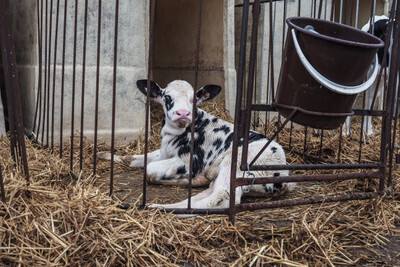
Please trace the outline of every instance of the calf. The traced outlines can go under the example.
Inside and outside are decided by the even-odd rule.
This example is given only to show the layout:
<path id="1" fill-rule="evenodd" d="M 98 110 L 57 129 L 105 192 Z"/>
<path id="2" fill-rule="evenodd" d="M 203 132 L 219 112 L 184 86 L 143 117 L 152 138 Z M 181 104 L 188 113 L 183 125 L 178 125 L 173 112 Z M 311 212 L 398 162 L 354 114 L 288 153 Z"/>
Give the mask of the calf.
<path id="1" fill-rule="evenodd" d="M 193 168 L 193 186 L 210 185 L 208 189 L 192 197 L 191 202 L 192 208 L 227 208 L 229 203 L 231 152 L 233 137 L 233 124 L 218 118 L 198 108 L 195 115 L 191 113 L 194 101 L 198 105 L 217 96 L 221 89 L 218 85 L 206 85 L 196 92 L 196 99 L 193 100 L 193 87 L 185 81 L 177 80 L 172 82 L 164 89 L 155 83 L 151 81 L 150 97 L 163 106 L 164 114 L 163 127 L 161 131 L 161 148 L 148 154 L 147 175 L 148 182 L 155 184 L 170 185 L 188 185 L 190 157 L 191 124 L 193 117 L 195 121 Z M 253 195 L 260 195 L 269 194 L 284 190 L 289 190 L 294 187 L 294 183 L 274 183 L 276 184 L 255 185 L 239 187 L 236 190 L 236 203 L 240 203 L 241 196 L 245 193 Z M 258 164 L 286 164 L 285 154 L 281 146 L 273 140 L 255 163 Z M 250 162 L 259 151 L 268 141 L 267 136 L 254 132 L 250 132 L 248 157 Z M 242 172 L 237 168 L 236 177 L 284 176 L 288 175 L 288 171 L 260 171 L 252 173 Z M 116 161 L 123 162 L 134 168 L 144 167 L 144 155 L 134 155 L 133 156 L 115 157 Z M 150 207 L 173 208 L 187 208 L 187 200 L 174 204 L 154 204 Z M 147 94 L 147 80 L 139 80 L 136 85 L 143 94 Z M 99 158 L 110 159 L 110 154 L 101 154 Z M 241 150 L 239 148 L 239 159 Z"/>
<path id="2" fill-rule="evenodd" d="M 389 21 L 388 17 L 384 15 L 380 16 L 375 16 L 374 21 L 373 27 L 374 29 L 373 34 L 380 39 L 385 42 L 387 29 Z M 383 100 L 384 84 L 385 82 L 382 76 L 379 86 L 376 97 L 377 101 L 377 109 L 383 109 Z M 366 109 L 369 109 L 372 103 L 376 86 L 378 78 L 373 84 L 366 92 L 366 101 L 365 105 Z M 366 116 L 364 123 L 363 128 L 367 136 L 373 134 L 372 120 L 371 116 Z M 386 63 L 383 67 L 382 64 L 384 53 L 384 48 L 380 48 L 377 53 L 378 55 L 378 60 L 380 68 L 385 67 L 385 69 L 388 65 L 389 59 L 389 55 L 388 53 Z M 344 134 L 350 135 L 350 131 L 351 117 L 348 117 L 344 126 Z M 370 27 L 371 21 L 369 20 L 360 30 L 367 32 L 372 33 L 372 29 Z"/>

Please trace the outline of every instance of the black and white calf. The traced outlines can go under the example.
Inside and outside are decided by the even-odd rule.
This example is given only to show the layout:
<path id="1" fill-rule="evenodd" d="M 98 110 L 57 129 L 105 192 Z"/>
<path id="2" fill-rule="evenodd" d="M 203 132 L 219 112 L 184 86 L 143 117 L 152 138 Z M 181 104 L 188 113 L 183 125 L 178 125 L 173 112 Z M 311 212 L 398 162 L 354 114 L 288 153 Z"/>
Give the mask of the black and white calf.
<path id="1" fill-rule="evenodd" d="M 373 34 L 384 42 L 385 42 L 387 30 L 389 22 L 389 18 L 384 15 L 379 16 L 375 16 L 373 26 Z M 383 109 L 383 98 L 384 86 L 385 82 L 382 76 L 378 89 L 376 100 L 376 105 L 378 109 Z M 372 103 L 376 86 L 378 79 L 372 85 L 366 92 L 365 107 L 369 109 L 369 108 Z M 367 135 L 373 135 L 373 129 L 372 120 L 371 116 L 366 116 L 363 127 L 364 130 Z M 388 65 L 389 59 L 389 55 L 388 53 L 386 63 L 383 67 L 382 64 L 384 53 L 384 48 L 380 48 L 377 53 L 378 55 L 378 60 L 380 68 L 384 67 L 385 69 Z M 350 135 L 350 129 L 351 119 L 352 118 L 348 117 L 345 124 L 344 131 L 345 134 Z M 360 29 L 363 31 L 370 33 L 372 33 L 371 25 L 371 19 Z"/>
<path id="2" fill-rule="evenodd" d="M 192 197 L 192 208 L 223 208 L 228 207 L 229 201 L 231 150 L 233 135 L 233 124 L 218 118 L 198 108 L 194 117 L 191 111 L 193 106 L 193 87 L 185 81 L 177 80 L 168 84 L 166 88 L 162 89 L 155 83 L 151 81 L 150 95 L 152 99 L 163 105 L 165 122 L 161 131 L 161 148 L 148 154 L 147 174 L 149 183 L 168 185 L 188 185 L 191 130 L 191 122 L 195 117 L 195 124 L 193 166 L 193 186 L 210 185 L 208 189 Z M 256 185 L 248 186 L 236 189 L 236 203 L 240 203 L 241 196 L 245 193 L 256 195 L 270 194 L 278 191 L 289 190 L 295 187 L 293 183 L 284 184 L 276 183 L 277 184 Z M 273 141 L 259 158 L 255 164 L 286 164 L 285 154 L 281 146 Z M 249 161 L 251 161 L 268 140 L 267 136 L 254 132 L 250 132 Z M 196 92 L 196 105 L 213 98 L 221 91 L 221 87 L 216 85 L 206 85 Z M 144 155 L 134 155 L 132 156 L 116 157 L 116 161 L 124 162 L 131 167 L 144 167 Z M 255 176 L 287 176 L 289 171 L 264 171 L 262 172 L 254 172 Z M 187 200 L 178 203 L 161 205 L 155 203 L 150 207 L 175 208 L 187 208 Z M 138 80 L 137 85 L 141 92 L 147 94 L 147 80 Z M 99 158 L 110 159 L 109 154 L 101 154 Z M 247 175 L 238 169 L 237 176 Z"/>

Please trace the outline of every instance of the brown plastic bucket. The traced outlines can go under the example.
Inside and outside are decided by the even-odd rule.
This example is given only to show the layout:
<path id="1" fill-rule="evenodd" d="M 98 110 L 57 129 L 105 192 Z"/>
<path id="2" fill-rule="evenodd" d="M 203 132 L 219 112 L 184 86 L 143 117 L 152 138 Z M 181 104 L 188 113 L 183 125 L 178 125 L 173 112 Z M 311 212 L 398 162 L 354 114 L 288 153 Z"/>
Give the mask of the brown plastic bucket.
<path id="1" fill-rule="evenodd" d="M 372 63 L 376 57 L 377 50 L 385 44 L 379 39 L 372 35 L 352 27 L 328 21 L 310 18 L 293 17 L 286 20 L 289 26 L 277 91 L 276 101 L 274 105 L 281 115 L 287 118 L 291 116 L 293 122 L 319 129 L 334 129 L 340 126 L 345 120 L 347 116 L 352 114 L 351 110 L 357 95 L 370 87 L 375 79 L 378 71 L 378 63 L 375 59 L 373 74 L 364 82 Z"/>

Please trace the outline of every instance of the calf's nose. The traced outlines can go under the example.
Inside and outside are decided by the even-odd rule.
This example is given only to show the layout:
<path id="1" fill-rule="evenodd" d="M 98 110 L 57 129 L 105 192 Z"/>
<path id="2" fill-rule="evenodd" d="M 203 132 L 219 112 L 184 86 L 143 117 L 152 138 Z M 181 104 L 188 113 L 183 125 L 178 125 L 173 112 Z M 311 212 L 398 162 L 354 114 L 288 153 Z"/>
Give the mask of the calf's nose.
<path id="1" fill-rule="evenodd" d="M 189 112 L 191 111 L 185 110 L 181 109 L 183 110 L 178 110 L 176 111 L 176 115 L 184 117 L 188 117 L 191 113 Z"/>

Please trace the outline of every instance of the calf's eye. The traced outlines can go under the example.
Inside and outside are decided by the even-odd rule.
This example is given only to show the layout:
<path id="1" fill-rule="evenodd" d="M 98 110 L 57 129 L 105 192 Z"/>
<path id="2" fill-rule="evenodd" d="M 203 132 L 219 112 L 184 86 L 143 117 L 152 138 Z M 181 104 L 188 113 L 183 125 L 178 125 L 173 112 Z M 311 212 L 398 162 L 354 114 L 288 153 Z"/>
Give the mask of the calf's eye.
<path id="1" fill-rule="evenodd" d="M 164 98 L 165 106 L 167 110 L 168 110 L 172 109 L 173 105 L 173 103 L 171 97 L 169 95 L 165 95 Z"/>

